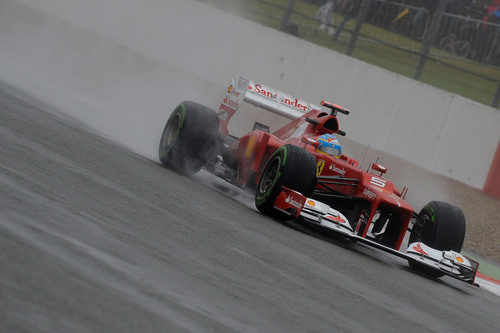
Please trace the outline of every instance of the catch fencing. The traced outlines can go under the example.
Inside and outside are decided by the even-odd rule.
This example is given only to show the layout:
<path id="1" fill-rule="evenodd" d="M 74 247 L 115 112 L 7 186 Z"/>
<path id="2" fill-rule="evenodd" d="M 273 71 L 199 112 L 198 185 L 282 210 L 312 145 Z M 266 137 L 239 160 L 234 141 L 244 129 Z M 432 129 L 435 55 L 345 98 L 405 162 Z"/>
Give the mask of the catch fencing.
<path id="1" fill-rule="evenodd" d="M 469 17 L 465 17 L 452 14 L 443 13 L 440 28 L 436 37 L 435 43 L 438 48 L 447 52 L 456 57 L 465 58 L 492 65 L 499 66 L 500 64 L 499 34 L 500 30 L 500 25 Z"/>
<path id="2" fill-rule="evenodd" d="M 280 30 L 331 49 L 348 54 L 367 62 L 422 81 L 488 105 L 498 107 L 500 103 L 500 25 L 490 22 L 484 22 L 481 17 L 464 16 L 445 12 L 446 0 L 437 0 L 436 9 L 432 12 L 425 8 L 414 5 L 412 1 L 364 0 L 336 0 L 329 16 L 320 14 L 324 0 L 197 0 L 202 2 L 211 4 L 221 9 L 232 11 L 249 19 Z M 332 19 L 325 22 L 325 16 Z"/>

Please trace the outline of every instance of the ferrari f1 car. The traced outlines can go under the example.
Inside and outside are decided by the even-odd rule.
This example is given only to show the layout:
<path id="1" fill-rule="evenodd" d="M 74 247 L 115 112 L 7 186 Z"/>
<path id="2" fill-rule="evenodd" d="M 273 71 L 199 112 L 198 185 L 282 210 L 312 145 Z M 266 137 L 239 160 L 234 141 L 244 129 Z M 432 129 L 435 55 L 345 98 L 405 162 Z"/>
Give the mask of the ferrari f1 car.
<path id="1" fill-rule="evenodd" d="M 460 209 L 445 202 L 431 201 L 417 214 L 405 200 L 407 189 L 399 192 L 393 182 L 383 176 L 387 168 L 373 162 L 369 171 L 362 170 L 356 160 L 344 155 L 335 157 L 318 152 L 318 136 L 324 134 L 347 135 L 339 126 L 338 113 L 348 115 L 350 111 L 338 105 L 324 101 L 319 106 L 241 77 L 232 79 L 226 95 L 217 112 L 195 102 L 185 101 L 179 104 L 171 114 L 164 128 L 159 145 L 159 158 L 164 165 L 186 175 L 194 174 L 202 168 L 219 177 L 244 189 L 255 192 L 255 205 L 260 212 L 278 218 L 290 218 L 318 229 L 340 234 L 352 240 L 364 243 L 407 259 L 412 268 L 434 277 L 446 275 L 473 284 L 479 264 L 460 253 L 465 235 L 465 217 Z M 256 122 L 252 131 L 238 138 L 229 134 L 228 124 L 231 118 L 244 102 L 291 119 L 290 123 L 271 134 L 267 126 Z M 409 232 L 408 242 L 404 241 Z M 402 249 L 404 243 L 410 245 Z"/>

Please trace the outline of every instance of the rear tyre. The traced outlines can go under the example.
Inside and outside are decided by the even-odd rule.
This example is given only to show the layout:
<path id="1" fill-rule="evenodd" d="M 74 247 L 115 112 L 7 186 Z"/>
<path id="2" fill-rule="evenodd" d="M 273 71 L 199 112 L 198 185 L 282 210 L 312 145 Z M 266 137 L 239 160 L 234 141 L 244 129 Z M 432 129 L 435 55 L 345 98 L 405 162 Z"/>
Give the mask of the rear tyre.
<path id="1" fill-rule="evenodd" d="M 276 211 L 273 207 L 275 201 L 281 190 L 282 185 L 298 192 L 305 196 L 310 196 L 314 190 L 316 183 L 316 160 L 313 154 L 297 146 L 287 144 L 277 149 L 272 155 L 267 162 L 258 181 L 255 196 L 255 203 L 258 210 L 267 215 L 275 215 Z"/>
<path id="2" fill-rule="evenodd" d="M 437 250 L 452 250 L 456 252 L 460 252 L 465 238 L 466 223 L 464 215 L 461 209 L 448 203 L 436 201 L 432 201 L 423 207 L 419 214 L 421 218 L 425 221 L 423 225 L 412 232 L 409 238 L 409 243 L 417 242 L 421 242 Z M 411 267 L 428 275 L 436 277 L 444 276 L 444 274 L 421 264 L 414 260 L 408 260 Z"/>
<path id="3" fill-rule="evenodd" d="M 183 101 L 174 110 L 170 116 L 165 126 L 160 140 L 159 149 L 159 160 L 166 166 L 186 175 L 191 175 L 199 171 L 214 154 L 217 144 L 219 122 L 217 114 L 212 110 L 200 104 L 189 101 Z"/>

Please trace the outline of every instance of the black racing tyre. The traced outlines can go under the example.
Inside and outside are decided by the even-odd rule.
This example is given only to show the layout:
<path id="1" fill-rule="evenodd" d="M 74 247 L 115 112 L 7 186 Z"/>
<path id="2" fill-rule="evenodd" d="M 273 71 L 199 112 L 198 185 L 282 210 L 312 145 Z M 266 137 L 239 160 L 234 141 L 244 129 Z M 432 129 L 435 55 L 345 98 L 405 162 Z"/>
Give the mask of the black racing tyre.
<path id="1" fill-rule="evenodd" d="M 212 110 L 200 104 L 189 101 L 182 101 L 174 110 L 170 116 L 165 126 L 160 140 L 159 149 L 159 160 L 166 166 L 186 175 L 191 175 L 199 171 L 215 153 L 214 151 L 217 144 L 219 125 L 219 120 L 217 114 Z"/>
<path id="2" fill-rule="evenodd" d="M 275 211 L 273 208 L 274 203 L 283 186 L 299 192 L 305 196 L 310 196 L 314 190 L 316 183 L 316 160 L 313 154 L 297 146 L 288 144 L 277 149 L 268 160 L 260 176 L 255 193 L 255 203 L 258 210 L 267 215 L 275 215 Z"/>
<path id="3" fill-rule="evenodd" d="M 461 209 L 448 203 L 437 201 L 432 201 L 423 207 L 419 214 L 425 222 L 422 226 L 411 232 L 409 239 L 410 244 L 414 242 L 421 242 L 437 250 L 452 250 L 457 252 L 461 251 L 465 236 L 466 222 L 464 215 Z M 408 260 L 411 267 L 422 272 L 435 277 L 443 276 L 444 274 L 429 268 L 413 260 Z"/>

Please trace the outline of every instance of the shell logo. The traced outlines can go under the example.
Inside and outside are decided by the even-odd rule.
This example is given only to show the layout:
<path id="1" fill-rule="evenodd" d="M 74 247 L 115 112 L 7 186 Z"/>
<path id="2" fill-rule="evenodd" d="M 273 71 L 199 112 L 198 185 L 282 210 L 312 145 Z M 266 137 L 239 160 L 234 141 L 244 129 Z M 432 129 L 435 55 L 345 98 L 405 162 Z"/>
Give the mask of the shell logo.
<path id="1" fill-rule="evenodd" d="M 460 257 L 456 257 L 456 261 L 460 263 L 463 263 L 464 261 L 464 259 Z"/>
<path id="2" fill-rule="evenodd" d="M 314 207 L 315 206 L 315 202 L 311 200 L 308 200 L 307 203 L 309 206 Z"/>

